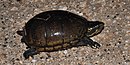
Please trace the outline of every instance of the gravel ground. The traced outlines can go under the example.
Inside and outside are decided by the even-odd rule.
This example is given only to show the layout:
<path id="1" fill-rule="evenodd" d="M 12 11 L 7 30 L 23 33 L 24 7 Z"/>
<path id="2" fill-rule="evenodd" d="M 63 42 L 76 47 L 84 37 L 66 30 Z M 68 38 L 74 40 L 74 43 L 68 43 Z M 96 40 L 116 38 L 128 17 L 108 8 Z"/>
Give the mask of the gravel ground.
<path id="1" fill-rule="evenodd" d="M 130 0 L 0 0 L 0 53 L 0 65 L 130 65 Z M 22 36 L 17 35 L 16 31 L 22 29 L 26 22 L 34 16 L 39 13 L 45 11 L 52 10 L 56 10 L 67 10 L 74 13 L 82 16 L 90 20 L 97 21 L 95 20 L 101 21 L 105 23 L 105 28 L 102 32 L 102 33 L 92 38 L 94 40 L 95 40 L 101 44 L 101 47 L 98 49 L 93 49 L 88 46 L 79 47 L 77 48 L 73 48 L 66 50 L 54 52 L 49 53 L 45 52 L 42 53 L 34 56 L 34 59 L 31 59 L 25 60 L 23 56 L 22 55 L 23 53 L 26 49 L 26 45 L 20 41 L 21 37 Z"/>

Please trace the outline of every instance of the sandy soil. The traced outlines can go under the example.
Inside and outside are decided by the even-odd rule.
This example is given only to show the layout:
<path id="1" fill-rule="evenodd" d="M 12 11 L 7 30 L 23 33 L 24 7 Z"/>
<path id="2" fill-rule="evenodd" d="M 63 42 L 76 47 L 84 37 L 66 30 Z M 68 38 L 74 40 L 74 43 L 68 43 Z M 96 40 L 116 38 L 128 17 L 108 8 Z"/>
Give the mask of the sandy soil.
<path id="1" fill-rule="evenodd" d="M 130 65 L 130 0 L 0 0 L 0 65 Z M 88 46 L 86 46 L 75 48 L 70 49 L 62 51 L 47 53 L 44 52 L 40 54 L 34 56 L 34 59 L 25 60 L 22 54 L 26 49 L 26 45 L 20 41 L 21 37 L 22 36 L 17 35 L 16 31 L 22 29 L 26 22 L 38 13 L 50 10 L 55 10 L 53 9 L 63 10 L 67 10 L 74 13 L 82 16 L 89 20 L 97 21 L 95 20 L 101 21 L 105 23 L 105 28 L 102 32 L 102 33 L 92 38 L 94 40 L 100 43 L 101 47 L 98 49 L 93 49 Z"/>

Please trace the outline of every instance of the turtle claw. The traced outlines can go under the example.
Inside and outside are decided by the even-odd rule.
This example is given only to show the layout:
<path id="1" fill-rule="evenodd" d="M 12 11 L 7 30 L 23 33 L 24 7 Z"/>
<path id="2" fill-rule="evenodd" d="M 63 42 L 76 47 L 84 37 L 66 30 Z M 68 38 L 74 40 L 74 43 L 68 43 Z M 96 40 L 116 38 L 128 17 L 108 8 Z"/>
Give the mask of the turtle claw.
<path id="1" fill-rule="evenodd" d="M 94 49 L 98 48 L 102 45 L 98 44 L 100 43 L 94 42 L 88 45 L 90 46 L 90 47 Z"/>

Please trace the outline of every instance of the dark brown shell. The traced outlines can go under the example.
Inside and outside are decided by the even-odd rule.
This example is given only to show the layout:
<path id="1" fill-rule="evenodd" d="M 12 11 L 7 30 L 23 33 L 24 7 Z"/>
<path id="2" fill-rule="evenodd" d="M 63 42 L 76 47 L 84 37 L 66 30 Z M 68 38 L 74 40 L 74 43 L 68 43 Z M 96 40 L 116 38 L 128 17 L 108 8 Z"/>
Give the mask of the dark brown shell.
<path id="1" fill-rule="evenodd" d="M 26 33 L 25 37 L 26 43 L 29 47 L 44 48 L 48 51 L 47 49 L 53 49 L 51 50 L 50 51 L 55 50 L 57 50 L 63 47 L 66 48 L 66 47 L 70 47 L 70 44 L 73 44 L 73 42 L 77 42 L 77 40 L 75 40 L 81 38 L 86 31 L 88 29 L 84 30 L 86 23 L 87 20 L 81 17 L 66 11 L 61 11 L 57 10 L 59 11 L 49 11 L 41 13 L 37 15 L 26 23 L 25 27 Z M 52 47 L 54 47 L 54 49 L 50 48 Z M 75 43 L 74 45 L 76 45 Z M 45 51 L 44 49 L 43 51 Z"/>
<path id="2" fill-rule="evenodd" d="M 90 21 L 92 22 L 86 20 L 85 18 L 69 12 L 68 11 L 58 10 L 51 10 L 53 11 L 49 11 L 41 13 L 35 16 L 27 22 L 23 30 L 23 31 L 18 32 L 18 34 L 23 36 L 22 41 L 23 42 L 29 47 L 27 48 L 33 49 L 31 48 L 36 49 L 37 52 L 46 51 L 52 51 L 65 49 L 73 47 L 74 46 L 83 45 L 85 44 L 83 44 L 78 43 L 83 41 L 86 44 L 84 45 L 88 44 L 92 47 L 99 47 L 100 45 L 89 38 L 98 34 L 102 31 L 104 27 L 104 23 L 103 22 L 95 21 Z M 29 51 L 25 52 L 25 53 L 26 56 L 27 55 L 26 53 L 31 52 Z"/>
<path id="3" fill-rule="evenodd" d="M 51 10 L 53 11 L 49 11 L 41 13 L 35 16 L 26 23 L 25 26 L 22 31 L 19 31 L 17 32 L 18 34 L 23 36 L 24 37 L 20 40 L 23 42 L 28 46 L 29 50 L 25 51 L 23 55 L 24 55 L 25 58 L 29 58 L 27 57 L 32 56 L 39 53 L 39 52 L 46 51 L 48 52 L 53 51 L 67 49 L 76 46 L 83 46 L 90 45 L 93 49 L 94 47 L 97 48 L 101 45 L 89 38 L 92 37 L 98 34 L 102 31 L 104 27 L 104 23 L 103 22 L 95 21 L 86 21 L 88 20 L 83 17 L 75 14 L 71 13 L 67 11 L 59 10 Z M 79 42 L 83 42 L 84 43 L 79 43 Z"/>

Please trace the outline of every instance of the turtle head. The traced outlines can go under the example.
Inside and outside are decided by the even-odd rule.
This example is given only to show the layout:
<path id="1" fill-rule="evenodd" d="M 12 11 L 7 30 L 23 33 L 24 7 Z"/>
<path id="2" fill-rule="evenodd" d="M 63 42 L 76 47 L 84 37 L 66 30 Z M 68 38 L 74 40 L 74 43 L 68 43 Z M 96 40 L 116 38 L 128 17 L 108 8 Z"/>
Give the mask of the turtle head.
<path id="1" fill-rule="evenodd" d="M 88 22 L 87 33 L 86 32 L 87 37 L 92 37 L 100 33 L 101 33 L 101 32 L 104 28 L 104 23 L 103 22 L 95 21 L 90 21 L 92 22 Z"/>

